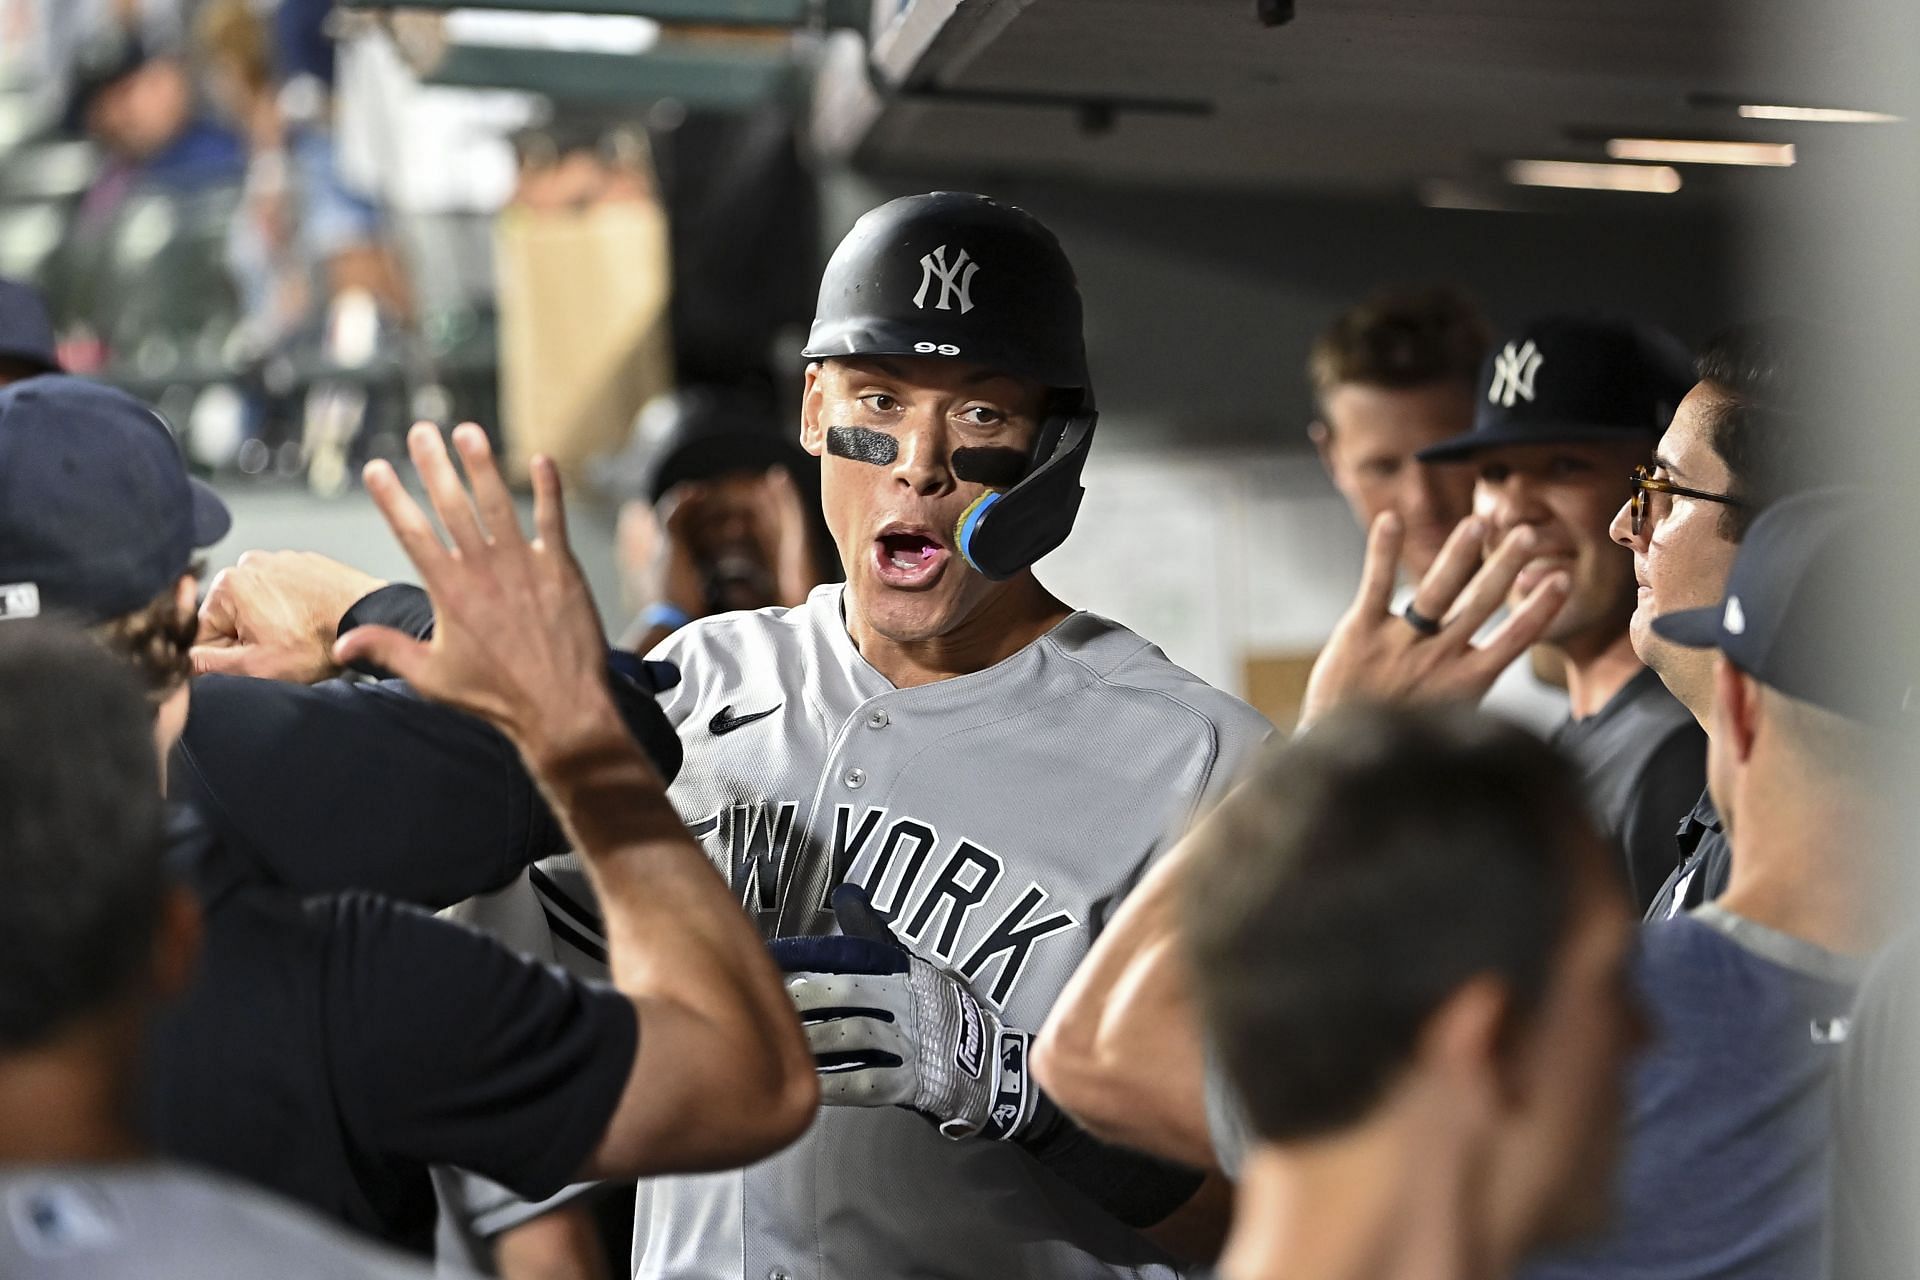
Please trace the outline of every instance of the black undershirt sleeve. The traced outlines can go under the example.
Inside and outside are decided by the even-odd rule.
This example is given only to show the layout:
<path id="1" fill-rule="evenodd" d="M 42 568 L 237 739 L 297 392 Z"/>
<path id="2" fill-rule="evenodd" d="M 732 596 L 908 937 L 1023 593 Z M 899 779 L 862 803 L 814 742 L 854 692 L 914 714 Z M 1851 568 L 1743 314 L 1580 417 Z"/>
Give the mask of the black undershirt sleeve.
<path id="1" fill-rule="evenodd" d="M 336 627 L 336 635 L 342 635 L 358 626 L 383 625 L 403 632 L 417 639 L 427 639 L 433 634 L 434 620 L 430 598 L 423 588 L 411 584 L 395 583 L 378 589 L 361 598 L 343 614 Z M 356 664 L 354 669 L 378 678 L 388 678 L 392 673 L 368 664 Z"/>
<path id="2" fill-rule="evenodd" d="M 437 909 L 504 885 L 527 864 L 565 849 L 567 842 L 509 742 L 479 720 L 417 698 L 402 682 L 354 683 L 336 680 L 305 686 L 242 677 L 206 676 L 193 681 L 188 724 L 169 765 L 169 798 L 194 806 L 225 845 L 265 881 L 308 894 L 361 888 Z"/>
<path id="3" fill-rule="evenodd" d="M 230 676 L 204 676 L 193 681 L 188 724 L 169 766 L 169 798 L 189 805 L 260 880 L 308 894 L 362 889 L 436 909 L 500 888 L 528 865 L 566 850 L 569 843 L 513 746 L 489 725 L 460 711 L 424 701 L 402 680 L 327 680 L 308 686 Z M 609 687 L 624 721 L 667 782 L 677 776 L 682 745 L 655 698 L 666 664 L 620 664 L 610 655 Z M 431 634 L 433 618 L 426 594 L 418 588 L 397 584 L 365 596 L 342 620 L 342 630 L 368 623 L 391 625 L 421 638 Z"/>
<path id="4" fill-rule="evenodd" d="M 629 1079 L 638 1044 L 639 1027 L 631 1002 L 614 990 L 526 960 L 479 932 L 362 894 L 310 902 L 307 911 L 327 916 L 322 1012 L 325 1046 L 345 1122 L 358 1146 L 408 1160 L 459 1166 L 491 1179 L 530 1201 L 545 1198 L 576 1179 L 601 1139 Z"/>
<path id="5" fill-rule="evenodd" d="M 1015 1142 L 1056 1175 L 1126 1225 L 1138 1231 L 1159 1224 L 1192 1198 L 1205 1180 L 1205 1172 L 1121 1146 L 1105 1143 L 1082 1129 L 1042 1092 L 1033 1119 Z"/>

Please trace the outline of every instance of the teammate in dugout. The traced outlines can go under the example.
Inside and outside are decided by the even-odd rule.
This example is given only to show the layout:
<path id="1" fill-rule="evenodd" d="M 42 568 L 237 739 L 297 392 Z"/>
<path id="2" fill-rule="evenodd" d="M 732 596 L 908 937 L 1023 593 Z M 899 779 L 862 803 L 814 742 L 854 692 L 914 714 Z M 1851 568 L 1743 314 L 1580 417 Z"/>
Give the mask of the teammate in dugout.
<path id="1" fill-rule="evenodd" d="M 1636 601 L 1633 562 L 1609 536 L 1623 477 L 1646 459 L 1692 383 L 1689 359 L 1678 342 L 1656 327 L 1598 316 L 1558 315 L 1531 320 L 1486 362 L 1478 392 L 1479 410 L 1471 428 L 1419 452 L 1423 464 L 1474 476 L 1473 511 L 1490 545 L 1515 527 L 1531 527 L 1539 537 L 1534 557 L 1514 585 L 1515 601 L 1547 572 L 1565 568 L 1573 577 L 1568 599 L 1535 649 L 1552 653 L 1566 680 L 1570 714 L 1553 728 L 1552 740 L 1578 758 L 1603 829 L 1624 853 L 1623 871 L 1637 906 L 1643 913 L 1679 860 L 1674 831 L 1705 785 L 1706 738 L 1693 716 L 1634 654 L 1629 628 Z"/>
<path id="2" fill-rule="evenodd" d="M 670 797 L 767 937 L 819 939 L 839 921 L 870 937 L 780 943 L 823 1071 L 826 1111 L 793 1153 L 737 1173 L 650 1181 L 639 1193 L 634 1264 L 637 1276 L 714 1277 L 1171 1275 L 1172 1259 L 1134 1227 L 1173 1247 L 1186 1210 L 1213 1192 L 1196 1174 L 1097 1147 L 1038 1095 L 1025 1074 L 1026 1044 L 1122 898 L 1195 817 L 1223 794 L 1271 728 L 1255 711 L 1176 667 L 1143 638 L 1049 595 L 1029 567 L 1069 534 L 1095 419 L 1075 277 L 1055 238 L 1028 214 L 978 196 L 946 193 L 900 199 L 865 215 L 831 258 L 809 344 L 800 443 L 822 461 L 823 507 L 849 577 L 796 607 L 698 619 L 653 653 L 683 676 L 661 699 L 686 755 Z M 569 897 L 582 888 L 550 861 L 542 877 Z M 321 619 L 347 610 L 337 588 Z M 244 767 L 210 784 L 234 790 Z"/>
<path id="3" fill-rule="evenodd" d="M 1068 535 L 1095 422 L 1074 277 L 1054 237 L 1027 214 L 974 195 L 940 194 L 898 200 L 864 216 L 830 260 L 809 342 L 800 442 L 822 461 L 823 505 L 849 581 L 816 590 L 804 606 L 703 618 L 655 652 L 684 677 L 662 700 L 687 752 L 672 798 L 783 959 L 822 1069 L 826 1111 L 791 1153 L 740 1172 L 643 1183 L 636 1217 L 636 1276 L 717 1277 L 1167 1275 L 1169 1260 L 1130 1230 L 1168 1220 L 1200 1179 L 1138 1162 L 1089 1170 L 1075 1158 L 1085 1140 L 1037 1095 L 1024 1070 L 1028 1040 L 1115 905 L 1158 853 L 1228 786 L 1270 728 L 1254 711 L 1181 671 L 1138 635 L 1054 599 L 1029 567 Z M 1098 1207 L 1051 1176 L 1049 1165 L 1101 1202 Z"/>
<path id="4" fill-rule="evenodd" d="M 551 464 L 535 462 L 538 542 L 521 539 L 506 490 L 476 427 L 455 434 L 489 528 L 484 542 L 438 431 L 426 426 L 408 441 L 442 522 L 461 542 L 458 556 L 443 553 L 386 463 L 369 469 L 369 486 L 425 576 L 440 621 L 430 650 L 369 629 L 342 646 L 405 667 L 410 686 L 314 694 L 360 735 L 400 740 L 329 773 L 282 749 L 265 755 L 262 770 L 293 775 L 267 797 L 318 790 L 335 808 L 319 828 L 339 847 L 373 846 L 399 865 L 409 825 L 361 782 L 411 753 L 406 785 L 457 784 L 434 803 L 480 810 L 479 823 L 440 822 L 453 841 L 510 814 L 515 797 L 481 790 L 501 750 L 528 765 L 515 776 L 549 796 L 541 821 L 561 824 L 608 905 L 612 986 L 592 986 L 530 962 L 486 938 L 374 894 L 315 891 L 325 859 L 309 857 L 295 886 L 276 874 L 302 862 L 264 859 L 183 810 L 168 831 L 168 866 L 200 903 L 206 943 L 192 982 L 147 1038 L 143 1127 L 162 1153 L 262 1185 L 392 1243 L 420 1245 L 431 1222 L 430 1163 L 461 1164 L 539 1198 L 580 1177 L 615 1178 L 749 1160 L 791 1140 L 812 1118 L 819 1084 L 780 977 L 669 805 L 663 779 L 681 753 L 653 698 L 607 667 L 590 597 L 564 540 Z M 314 692 L 265 680 L 187 677 L 197 577 L 192 553 L 225 535 L 230 517 L 216 493 L 188 477 L 178 446 L 159 416 L 122 391 L 61 374 L 0 388 L 0 629 L 37 625 L 44 614 L 82 625 L 142 678 L 152 704 L 152 738 L 163 753 L 213 706 L 272 711 L 275 722 L 313 724 L 295 699 L 220 701 L 222 687 Z"/>

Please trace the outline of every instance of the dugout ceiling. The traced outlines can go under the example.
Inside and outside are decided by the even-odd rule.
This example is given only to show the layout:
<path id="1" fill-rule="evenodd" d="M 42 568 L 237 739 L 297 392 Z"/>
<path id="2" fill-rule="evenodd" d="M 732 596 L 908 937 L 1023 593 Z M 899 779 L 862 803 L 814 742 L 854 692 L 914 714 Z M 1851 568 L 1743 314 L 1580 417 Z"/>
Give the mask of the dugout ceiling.
<path id="1" fill-rule="evenodd" d="M 1262 25 L 1258 0 L 879 0 L 870 85 L 854 48 L 845 48 L 817 89 L 816 131 L 820 145 L 870 171 L 1022 174 L 1107 183 L 1297 190 L 1375 196 L 1453 188 L 1467 199 L 1513 196 L 1503 166 L 1515 159 L 1602 160 L 1609 135 L 1776 140 L 1817 147 L 1835 126 L 1741 120 L 1736 102 L 1858 105 L 1849 49 L 1789 0 L 1301 0 L 1285 25 Z M 1690 166 L 1673 205 L 1694 205 L 1765 183 L 1795 181 L 1783 172 Z M 1776 45 L 1792 22 L 1792 62 L 1757 76 L 1750 49 Z"/>

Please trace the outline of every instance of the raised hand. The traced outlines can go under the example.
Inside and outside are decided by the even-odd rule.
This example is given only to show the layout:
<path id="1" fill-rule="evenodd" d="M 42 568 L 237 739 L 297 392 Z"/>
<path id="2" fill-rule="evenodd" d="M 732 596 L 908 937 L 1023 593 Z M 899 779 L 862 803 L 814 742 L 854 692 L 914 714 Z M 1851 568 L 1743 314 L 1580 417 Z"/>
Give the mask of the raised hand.
<path id="1" fill-rule="evenodd" d="M 237 674 L 298 683 L 313 683 L 340 673 L 331 653 L 339 620 L 356 602 L 387 583 L 351 567 L 316 553 L 248 551 L 234 567 L 216 574 L 199 612 L 199 638 L 191 653 L 195 673 Z"/>
<path id="2" fill-rule="evenodd" d="M 641 607 L 665 603 L 693 618 L 707 613 L 708 605 L 704 574 L 695 554 L 693 533 L 713 499 L 712 486 L 693 480 L 676 485 L 664 498 L 658 510 L 646 508 L 647 518 L 653 521 L 653 535 L 646 559 L 647 567 L 635 605 Z"/>
<path id="3" fill-rule="evenodd" d="M 784 467 L 769 468 L 765 478 L 768 517 L 763 526 L 772 543 L 769 563 L 775 568 L 777 603 L 791 607 L 803 604 L 814 586 L 818 585 L 819 572 L 813 549 L 813 534 L 805 507 L 793 478 Z"/>
<path id="4" fill-rule="evenodd" d="M 1404 532 L 1397 516 L 1386 512 L 1371 526 L 1360 589 L 1311 671 L 1299 721 L 1304 728 L 1341 703 L 1352 700 L 1480 700 L 1510 663 L 1534 644 L 1568 598 L 1570 575 L 1556 572 L 1541 580 L 1491 633 L 1476 643 L 1475 636 L 1500 607 L 1534 550 L 1537 535 L 1525 526 L 1511 531 L 1482 563 L 1485 524 L 1471 517 L 1457 526 L 1420 582 L 1404 615 L 1391 610 L 1395 576 Z"/>
<path id="5" fill-rule="evenodd" d="M 607 690 L 604 635 L 588 589 L 567 540 L 560 481 L 550 458 L 536 457 L 532 464 L 536 538 L 526 539 L 483 430 L 469 422 L 452 434 L 471 485 L 471 497 L 456 472 L 437 427 L 419 422 L 407 436 L 410 456 L 451 545 L 444 544 L 389 464 L 378 460 L 365 467 L 365 486 L 420 574 L 436 617 L 434 636 L 425 643 L 391 628 L 368 626 L 351 630 L 333 649 L 338 663 L 367 660 L 411 682 L 421 694 L 478 715 L 498 727 L 535 765 L 610 730 L 624 734 Z"/>

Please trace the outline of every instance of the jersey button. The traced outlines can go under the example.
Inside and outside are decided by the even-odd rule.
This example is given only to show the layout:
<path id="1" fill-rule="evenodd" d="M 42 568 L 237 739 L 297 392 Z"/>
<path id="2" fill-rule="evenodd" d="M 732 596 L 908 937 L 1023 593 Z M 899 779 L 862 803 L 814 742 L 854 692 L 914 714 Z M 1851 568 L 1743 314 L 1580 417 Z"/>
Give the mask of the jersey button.
<path id="1" fill-rule="evenodd" d="M 866 779 L 865 771 L 858 768 L 852 768 L 847 771 L 843 777 L 843 782 L 848 789 L 858 789 L 863 786 Z"/>
<path id="2" fill-rule="evenodd" d="M 777 1266 L 770 1269 L 767 1274 L 767 1280 L 791 1280 L 790 1273 L 783 1268 Z"/>
<path id="3" fill-rule="evenodd" d="M 871 712 L 867 720 L 867 726 L 872 729 L 882 729 L 888 726 L 890 719 L 888 712 L 883 708 L 878 708 Z"/>

